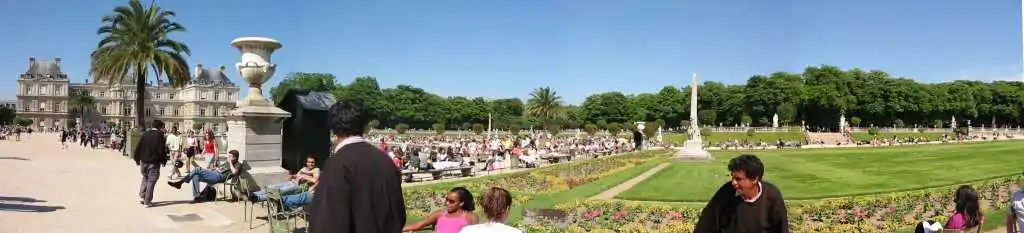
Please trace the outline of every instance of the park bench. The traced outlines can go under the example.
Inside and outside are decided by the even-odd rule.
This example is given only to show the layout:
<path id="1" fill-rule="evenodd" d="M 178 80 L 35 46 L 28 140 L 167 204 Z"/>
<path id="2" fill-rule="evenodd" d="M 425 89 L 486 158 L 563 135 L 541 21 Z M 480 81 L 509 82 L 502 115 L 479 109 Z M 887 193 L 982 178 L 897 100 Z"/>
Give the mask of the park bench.
<path id="1" fill-rule="evenodd" d="M 456 171 L 460 171 L 461 177 L 468 177 L 473 175 L 473 166 L 461 166 L 459 167 L 454 167 L 442 169 L 438 169 L 415 171 L 402 171 L 401 175 L 402 174 L 405 178 L 406 182 L 412 182 L 414 179 L 414 175 L 419 174 L 431 174 L 431 177 L 435 180 L 440 180 L 444 174 L 449 172 Z"/>
<path id="2" fill-rule="evenodd" d="M 562 161 L 569 161 L 573 158 L 570 154 L 560 153 L 556 153 L 552 154 L 547 154 L 540 157 L 545 160 L 546 160 L 550 163 L 558 163 Z"/>

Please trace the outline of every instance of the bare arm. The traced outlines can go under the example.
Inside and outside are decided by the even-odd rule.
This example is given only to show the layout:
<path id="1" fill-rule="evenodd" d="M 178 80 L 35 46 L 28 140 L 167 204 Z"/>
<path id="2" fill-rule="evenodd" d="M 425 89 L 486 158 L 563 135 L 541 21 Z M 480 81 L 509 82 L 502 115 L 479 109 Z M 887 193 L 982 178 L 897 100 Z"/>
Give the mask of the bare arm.
<path id="1" fill-rule="evenodd" d="M 237 163 L 229 159 L 229 168 L 232 175 L 236 175 L 238 174 L 238 170 Z"/>
<path id="2" fill-rule="evenodd" d="M 441 211 L 437 211 L 431 214 L 422 220 L 416 223 L 409 225 L 405 226 L 402 230 L 402 232 L 406 232 L 417 231 L 423 229 L 424 227 L 431 226 L 435 225 L 443 210 Z"/>

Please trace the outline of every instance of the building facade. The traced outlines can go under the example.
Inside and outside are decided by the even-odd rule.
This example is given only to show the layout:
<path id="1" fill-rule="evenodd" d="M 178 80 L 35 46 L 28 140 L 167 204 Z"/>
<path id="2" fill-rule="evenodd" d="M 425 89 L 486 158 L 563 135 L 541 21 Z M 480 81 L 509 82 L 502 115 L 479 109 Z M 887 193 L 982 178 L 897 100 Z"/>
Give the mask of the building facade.
<path id="1" fill-rule="evenodd" d="M 68 121 L 75 121 L 80 127 L 99 128 L 111 125 L 134 127 L 136 90 L 133 80 L 126 78 L 117 83 L 109 83 L 103 78 L 98 82 L 86 80 L 82 83 L 73 83 L 60 68 L 60 59 L 56 58 L 50 61 L 46 61 L 29 58 L 29 69 L 18 78 L 17 113 L 19 117 L 33 120 L 33 126 L 42 130 L 67 126 Z M 239 88 L 227 77 L 225 67 L 207 68 L 197 65 L 191 81 L 182 88 L 172 88 L 166 83 L 154 85 L 147 83 L 146 92 L 147 97 L 144 110 L 147 122 L 156 119 L 164 120 L 168 127 L 175 126 L 182 130 L 206 128 L 218 131 L 226 131 L 226 122 L 225 115 L 237 105 Z M 93 107 L 85 111 L 73 111 L 73 93 L 85 93 L 93 98 Z"/>

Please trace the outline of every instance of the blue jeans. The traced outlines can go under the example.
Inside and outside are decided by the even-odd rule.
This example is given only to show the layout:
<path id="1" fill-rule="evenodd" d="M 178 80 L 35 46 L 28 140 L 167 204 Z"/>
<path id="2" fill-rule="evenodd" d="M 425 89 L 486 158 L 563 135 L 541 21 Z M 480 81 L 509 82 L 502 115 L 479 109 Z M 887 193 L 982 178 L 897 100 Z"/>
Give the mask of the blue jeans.
<path id="1" fill-rule="evenodd" d="M 197 199 L 200 195 L 200 182 L 203 182 L 207 183 L 207 186 L 215 184 L 224 182 L 226 178 L 225 176 L 215 171 L 198 168 L 194 168 L 192 172 L 189 173 L 182 179 L 187 182 L 191 182 L 193 190 L 193 197 Z"/>
<path id="2" fill-rule="evenodd" d="M 307 191 L 307 192 L 298 193 L 298 194 L 287 195 L 282 197 L 282 201 L 285 207 L 289 208 L 293 208 L 306 205 L 312 202 L 313 196 L 312 192 Z"/>
<path id="3" fill-rule="evenodd" d="M 294 181 L 286 181 L 281 183 L 273 184 L 267 186 L 268 189 L 276 189 L 281 190 L 282 195 L 287 195 L 301 191 L 298 183 Z M 257 200 L 261 201 L 267 199 L 267 194 L 266 190 L 261 190 L 253 193 L 257 198 Z"/>

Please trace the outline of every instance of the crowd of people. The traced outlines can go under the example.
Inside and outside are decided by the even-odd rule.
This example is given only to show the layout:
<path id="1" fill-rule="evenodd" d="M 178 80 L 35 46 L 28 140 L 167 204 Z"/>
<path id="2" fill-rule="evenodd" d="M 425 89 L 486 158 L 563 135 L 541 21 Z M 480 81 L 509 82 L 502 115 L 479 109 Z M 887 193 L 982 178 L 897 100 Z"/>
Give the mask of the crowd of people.
<path id="1" fill-rule="evenodd" d="M 475 165 L 481 163 L 478 169 L 482 171 L 488 171 L 508 168 L 512 166 L 511 160 L 517 160 L 518 167 L 536 167 L 543 159 L 597 155 L 633 150 L 634 146 L 626 141 L 612 137 L 595 137 L 591 138 L 573 137 L 554 137 L 540 133 L 529 133 L 516 135 L 468 136 L 446 136 L 442 135 L 428 136 L 403 135 L 397 136 L 393 134 L 368 136 L 367 140 L 378 143 L 381 149 L 388 152 L 397 167 L 404 171 L 423 171 Z"/>
<path id="2" fill-rule="evenodd" d="M 11 140 L 20 141 L 22 134 L 32 135 L 33 129 L 29 127 L 15 126 L 0 126 L 0 140 Z"/>

